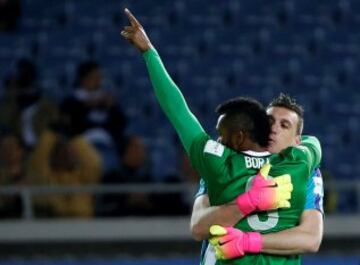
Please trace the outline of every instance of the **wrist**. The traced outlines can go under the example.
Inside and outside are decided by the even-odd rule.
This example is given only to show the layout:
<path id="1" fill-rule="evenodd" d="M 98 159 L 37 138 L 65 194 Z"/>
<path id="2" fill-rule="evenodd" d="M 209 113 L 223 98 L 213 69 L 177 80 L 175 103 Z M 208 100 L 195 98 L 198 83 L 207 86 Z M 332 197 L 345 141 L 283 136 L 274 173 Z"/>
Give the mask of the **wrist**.
<path id="1" fill-rule="evenodd" d="M 142 47 L 139 47 L 140 52 L 143 54 L 150 50 L 154 49 L 154 48 L 151 43 L 148 43 Z"/>
<path id="2" fill-rule="evenodd" d="M 263 247 L 263 239 L 261 234 L 257 232 L 246 232 L 248 233 L 244 233 L 244 252 L 247 253 L 260 253 Z"/>
<path id="3" fill-rule="evenodd" d="M 244 216 L 246 216 L 252 212 L 255 211 L 256 208 L 252 202 L 249 192 L 245 192 L 237 197 L 236 202 L 237 205 L 239 210 L 243 215 Z"/>
<path id="4" fill-rule="evenodd" d="M 157 50 L 153 47 L 151 47 L 151 48 L 143 52 L 142 51 L 142 56 L 145 60 L 145 61 L 149 60 L 152 56 L 159 56 Z"/>

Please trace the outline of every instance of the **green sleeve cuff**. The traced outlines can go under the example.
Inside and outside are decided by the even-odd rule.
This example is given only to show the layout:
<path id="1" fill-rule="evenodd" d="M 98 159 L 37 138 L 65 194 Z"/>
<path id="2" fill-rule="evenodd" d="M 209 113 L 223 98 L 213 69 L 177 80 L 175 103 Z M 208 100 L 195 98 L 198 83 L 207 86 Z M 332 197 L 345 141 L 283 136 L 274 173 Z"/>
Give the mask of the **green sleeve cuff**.
<path id="1" fill-rule="evenodd" d="M 155 56 L 159 56 L 158 53 L 155 48 L 150 48 L 150 49 L 146 51 L 142 54 L 144 59 L 147 60 L 150 58 L 148 57 Z"/>

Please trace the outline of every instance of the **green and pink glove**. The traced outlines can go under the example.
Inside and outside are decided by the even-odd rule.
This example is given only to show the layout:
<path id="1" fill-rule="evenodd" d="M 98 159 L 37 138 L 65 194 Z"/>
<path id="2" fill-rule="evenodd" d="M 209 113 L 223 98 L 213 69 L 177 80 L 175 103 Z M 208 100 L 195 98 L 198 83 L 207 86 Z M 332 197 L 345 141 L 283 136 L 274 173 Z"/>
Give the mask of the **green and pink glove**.
<path id="1" fill-rule="evenodd" d="M 218 225 L 214 225 L 210 227 L 210 232 L 211 236 L 209 240 L 210 244 L 214 247 L 215 251 L 215 255 L 217 259 L 231 259 L 241 257 L 245 255 L 245 253 L 257 253 L 261 252 L 262 248 L 262 237 L 260 233 L 256 232 L 242 232 L 241 230 L 231 227 L 223 227 Z"/>
<path id="2" fill-rule="evenodd" d="M 291 178 L 288 174 L 280 176 L 273 178 L 268 178 L 268 176 L 271 166 L 270 164 L 265 164 L 260 170 L 258 174 L 253 178 L 251 188 L 246 192 L 242 194 L 237 197 L 236 202 L 241 213 L 245 216 L 255 211 L 262 211 L 271 210 L 279 208 L 289 208 L 291 205 L 289 201 L 291 197 L 291 191 L 293 190 L 293 186 L 291 182 Z"/>

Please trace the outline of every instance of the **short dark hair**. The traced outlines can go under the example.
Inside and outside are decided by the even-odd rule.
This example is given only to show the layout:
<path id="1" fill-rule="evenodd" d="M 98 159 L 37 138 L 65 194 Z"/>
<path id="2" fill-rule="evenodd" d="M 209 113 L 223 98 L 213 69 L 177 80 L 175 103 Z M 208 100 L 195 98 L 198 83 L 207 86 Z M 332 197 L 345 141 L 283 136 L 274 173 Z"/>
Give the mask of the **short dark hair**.
<path id="1" fill-rule="evenodd" d="M 97 62 L 93 61 L 85 61 L 79 65 L 77 69 L 77 73 L 76 77 L 75 86 L 80 86 L 82 82 L 92 71 L 100 68 L 99 64 Z"/>
<path id="2" fill-rule="evenodd" d="M 271 129 L 270 123 L 267 115 L 266 110 L 262 104 L 256 100 L 252 98 L 242 97 L 237 97 L 224 102 L 217 107 L 216 111 L 219 115 L 226 114 L 228 121 L 229 121 L 227 125 L 230 130 L 234 131 L 243 130 L 248 132 L 250 139 L 258 144 L 263 147 L 267 147 L 270 133 Z"/>
<path id="3" fill-rule="evenodd" d="M 295 98 L 293 98 L 289 95 L 282 93 L 280 93 L 280 95 L 272 100 L 268 106 L 268 108 L 273 107 L 282 107 L 290 110 L 295 112 L 298 116 L 299 121 L 297 125 L 297 134 L 300 136 L 303 130 L 304 118 L 304 110 L 302 106 L 296 102 Z"/>

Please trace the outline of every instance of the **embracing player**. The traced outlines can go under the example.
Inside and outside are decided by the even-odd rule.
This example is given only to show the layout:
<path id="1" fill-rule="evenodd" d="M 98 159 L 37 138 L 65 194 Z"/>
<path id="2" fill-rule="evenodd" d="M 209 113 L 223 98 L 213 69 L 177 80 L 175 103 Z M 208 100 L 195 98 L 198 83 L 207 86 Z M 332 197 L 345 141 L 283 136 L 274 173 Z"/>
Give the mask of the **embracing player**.
<path id="1" fill-rule="evenodd" d="M 142 26 L 130 12 L 125 10 L 131 24 L 123 29 L 122 35 L 139 50 L 143 53 L 156 96 L 162 108 L 176 130 L 185 149 L 189 156 L 193 166 L 199 172 L 206 182 L 211 205 L 218 205 L 230 202 L 235 200 L 244 216 L 259 210 L 250 223 L 241 221 L 235 226 L 244 231 L 250 231 L 259 230 L 265 233 L 279 231 L 295 226 L 298 222 L 304 206 L 306 193 L 306 184 L 311 172 L 319 165 L 321 157 L 320 145 L 316 138 L 311 137 L 303 140 L 301 145 L 287 148 L 279 154 L 270 156 L 270 161 L 273 166 L 270 172 L 271 176 L 281 176 L 289 172 L 294 189 L 292 193 L 296 199 L 290 199 L 291 209 L 288 200 L 288 191 L 293 188 L 288 181 L 290 178 L 276 177 L 272 180 L 264 179 L 261 173 L 255 174 L 262 163 L 245 163 L 250 159 L 262 158 L 264 162 L 270 155 L 264 152 L 270 132 L 270 127 L 265 108 L 259 103 L 252 99 L 238 98 L 227 101 L 218 109 L 219 117 L 217 127 L 220 136 L 218 142 L 211 139 L 194 116 L 190 111 L 180 91 L 166 71 L 157 52 L 153 47 Z M 255 255 L 247 255 L 239 259 L 231 260 L 232 264 L 299 264 L 298 257 L 275 256 L 259 253 L 262 248 L 262 235 L 256 232 L 243 233 L 246 240 L 246 247 L 245 252 L 260 254 Z M 276 209 L 283 207 L 283 209 L 266 212 L 260 210 Z M 217 260 L 220 265 L 229 261 Z"/>

